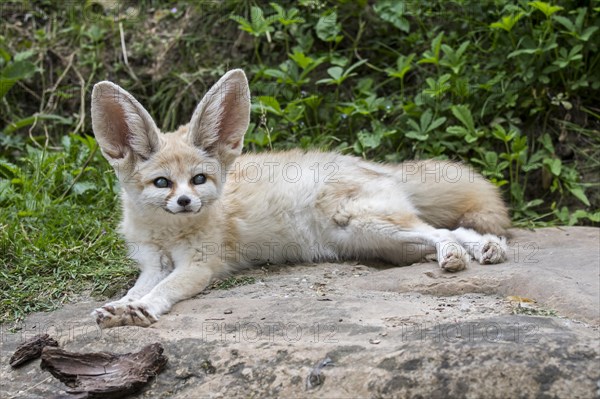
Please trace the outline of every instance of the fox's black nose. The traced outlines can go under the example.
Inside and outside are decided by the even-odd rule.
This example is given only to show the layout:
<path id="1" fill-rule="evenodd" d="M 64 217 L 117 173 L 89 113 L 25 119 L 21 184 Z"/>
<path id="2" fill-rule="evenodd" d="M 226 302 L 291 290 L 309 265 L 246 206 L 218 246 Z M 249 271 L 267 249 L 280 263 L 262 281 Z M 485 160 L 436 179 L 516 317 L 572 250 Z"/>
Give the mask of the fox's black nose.
<path id="1" fill-rule="evenodd" d="M 178 205 L 184 207 L 190 204 L 191 203 L 191 199 L 187 196 L 185 195 L 181 195 L 177 200 Z"/>

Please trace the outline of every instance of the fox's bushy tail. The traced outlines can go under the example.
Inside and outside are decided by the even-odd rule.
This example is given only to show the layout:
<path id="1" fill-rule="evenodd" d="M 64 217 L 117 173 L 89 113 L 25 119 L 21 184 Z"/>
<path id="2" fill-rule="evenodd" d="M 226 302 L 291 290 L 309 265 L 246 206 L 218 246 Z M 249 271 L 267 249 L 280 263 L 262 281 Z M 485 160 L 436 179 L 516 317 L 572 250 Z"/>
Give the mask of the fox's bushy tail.
<path id="1" fill-rule="evenodd" d="M 454 229 L 460 227 L 470 228 L 482 234 L 487 233 L 504 236 L 508 234 L 507 230 L 511 224 L 506 205 L 502 199 L 498 188 L 484 178 L 472 168 L 464 164 L 447 161 L 431 161 L 408 162 L 401 165 L 402 183 L 419 213 L 419 217 L 426 222 L 438 228 Z"/>

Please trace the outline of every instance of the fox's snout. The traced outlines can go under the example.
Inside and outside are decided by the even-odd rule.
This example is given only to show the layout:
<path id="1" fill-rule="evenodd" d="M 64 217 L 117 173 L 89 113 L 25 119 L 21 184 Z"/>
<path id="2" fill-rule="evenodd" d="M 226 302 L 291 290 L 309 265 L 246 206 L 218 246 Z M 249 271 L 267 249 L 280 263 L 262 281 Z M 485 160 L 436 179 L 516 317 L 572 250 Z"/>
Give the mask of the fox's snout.
<path id="1" fill-rule="evenodd" d="M 193 186 L 186 184 L 180 184 L 173 188 L 173 190 L 169 193 L 165 193 L 166 197 L 165 196 L 166 202 L 164 208 L 168 213 L 176 214 L 193 213 L 197 213 L 201 210 L 203 203 L 200 197 L 200 193 L 196 192 L 195 191 Z"/>
<path id="2" fill-rule="evenodd" d="M 191 199 L 187 196 L 185 195 L 181 195 L 177 200 L 177 204 L 180 206 L 185 208 L 186 207 L 191 203 Z"/>

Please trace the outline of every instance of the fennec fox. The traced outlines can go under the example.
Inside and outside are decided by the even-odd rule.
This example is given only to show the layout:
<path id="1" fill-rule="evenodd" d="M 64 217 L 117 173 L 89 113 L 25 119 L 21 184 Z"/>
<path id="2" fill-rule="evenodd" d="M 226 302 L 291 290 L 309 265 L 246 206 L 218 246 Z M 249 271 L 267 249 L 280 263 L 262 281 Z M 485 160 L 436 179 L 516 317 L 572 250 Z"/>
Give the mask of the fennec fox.
<path id="1" fill-rule="evenodd" d="M 149 326 L 177 302 L 198 294 L 216 277 L 255 264 L 267 263 L 333 261 L 348 259 L 368 260 L 377 259 L 399 265 L 414 262 L 431 253 L 435 254 L 440 267 L 450 273 L 464 269 L 472 256 L 481 264 L 503 262 L 506 251 L 505 235 L 509 222 L 506 209 L 496 187 L 465 165 L 446 161 L 408 162 L 396 165 L 374 163 L 350 156 L 318 151 L 293 151 L 241 155 L 244 136 L 250 120 L 250 95 L 246 75 L 240 69 L 227 72 L 211 89 L 198 105 L 189 124 L 170 134 L 162 134 L 147 111 L 131 95 L 115 84 L 105 81 L 95 85 L 92 96 L 93 129 L 103 154 L 117 172 L 120 184 L 123 215 L 120 230 L 129 244 L 131 257 L 139 263 L 141 275 L 125 297 L 95 310 L 92 314 L 102 328 L 124 325 Z"/>

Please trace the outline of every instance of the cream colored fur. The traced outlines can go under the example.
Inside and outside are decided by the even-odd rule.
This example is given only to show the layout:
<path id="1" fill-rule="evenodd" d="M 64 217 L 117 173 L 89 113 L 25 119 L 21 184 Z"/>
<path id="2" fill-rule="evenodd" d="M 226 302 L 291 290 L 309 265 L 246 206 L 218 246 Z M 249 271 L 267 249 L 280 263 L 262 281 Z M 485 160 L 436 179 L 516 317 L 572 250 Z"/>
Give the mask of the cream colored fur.
<path id="1" fill-rule="evenodd" d="M 250 115 L 250 96 L 245 75 L 241 70 L 232 70 L 222 77 L 199 104 L 189 124 L 170 134 L 162 134 L 145 109 L 127 92 L 110 82 L 101 82 L 94 86 L 92 102 L 93 129 L 104 155 L 116 170 L 122 189 L 123 218 L 120 229 L 131 249 L 130 256 L 139 263 L 141 274 L 135 285 L 124 298 L 95 310 L 92 314 L 102 328 L 124 325 L 149 326 L 176 303 L 199 293 L 216 277 L 249 266 L 266 263 L 329 261 L 351 259 L 368 260 L 377 259 L 400 265 L 417 261 L 429 254 L 435 254 L 441 267 L 448 271 L 462 271 L 473 256 L 479 263 L 499 263 L 506 255 L 505 229 L 509 226 L 507 211 L 495 187 L 466 165 L 443 161 L 407 162 L 399 165 L 379 164 L 335 153 L 295 151 L 240 155 Z"/>

